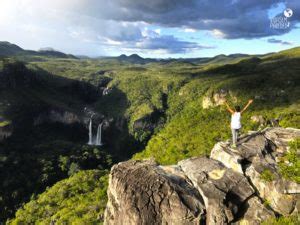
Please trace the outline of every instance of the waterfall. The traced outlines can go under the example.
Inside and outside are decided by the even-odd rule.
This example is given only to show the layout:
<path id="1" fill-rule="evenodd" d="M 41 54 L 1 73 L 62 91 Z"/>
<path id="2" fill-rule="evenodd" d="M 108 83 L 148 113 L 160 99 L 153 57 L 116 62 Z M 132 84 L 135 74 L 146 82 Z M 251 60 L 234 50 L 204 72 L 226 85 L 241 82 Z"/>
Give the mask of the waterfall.
<path id="1" fill-rule="evenodd" d="M 93 137 L 93 133 L 92 128 L 93 130 L 93 124 L 92 119 L 94 115 L 93 113 L 91 117 L 90 116 L 89 125 L 89 138 L 88 145 L 95 145 L 99 146 L 103 145 L 102 140 L 102 128 L 103 122 L 101 122 L 98 126 L 97 133 L 96 137 Z"/>
<path id="2" fill-rule="evenodd" d="M 89 127 L 89 140 L 88 145 L 93 145 L 93 141 L 92 130 L 92 117 L 90 118 Z"/>
<path id="3" fill-rule="evenodd" d="M 97 146 L 101 146 L 103 144 L 102 141 L 102 128 L 103 122 L 98 125 L 96 140 L 96 144 Z"/>

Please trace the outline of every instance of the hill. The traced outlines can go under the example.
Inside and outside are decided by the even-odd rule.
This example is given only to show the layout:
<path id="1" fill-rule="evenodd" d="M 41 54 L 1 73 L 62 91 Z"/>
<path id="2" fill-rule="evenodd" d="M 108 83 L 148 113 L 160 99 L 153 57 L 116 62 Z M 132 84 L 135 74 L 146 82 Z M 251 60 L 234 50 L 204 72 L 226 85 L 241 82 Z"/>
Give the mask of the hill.
<path id="1" fill-rule="evenodd" d="M 49 74 L 45 71 L 29 69 L 21 62 L 17 62 L 13 60 L 5 60 L 1 63 L 0 78 L 0 164 L 1 172 L 0 176 L 2 181 L 0 187 L 0 206 L 1 210 L 0 221 L 12 216 L 16 209 L 24 202 L 29 200 L 32 195 L 44 191 L 46 187 L 71 174 L 82 168 L 107 168 L 111 162 L 111 156 L 102 149 L 86 146 L 82 143 L 88 143 L 88 130 L 85 124 L 83 106 L 95 101 L 97 93 L 93 87 L 86 83 L 59 77 Z"/>
<path id="2" fill-rule="evenodd" d="M 116 57 L 102 57 L 97 59 L 104 60 L 109 60 L 121 63 L 138 64 L 145 64 L 153 62 L 155 62 L 158 60 L 149 58 L 144 58 L 140 56 L 137 54 L 132 54 L 128 56 L 124 54 L 121 55 Z"/>
<path id="3" fill-rule="evenodd" d="M 111 90 L 109 94 L 98 99 L 94 106 L 97 111 L 106 117 L 125 118 L 129 132 L 135 139 L 143 144 L 140 148 L 146 147 L 144 151 L 136 156 L 147 157 L 153 156 L 162 163 L 173 163 L 182 158 L 202 154 L 208 154 L 214 142 L 229 137 L 230 133 L 228 126 L 229 116 L 222 105 L 222 99 L 227 98 L 231 105 L 239 104 L 243 105 L 250 98 L 254 98 L 254 104 L 250 107 L 251 113 L 246 113 L 243 118 L 245 131 L 269 124 L 274 120 L 279 119 L 280 126 L 291 126 L 298 127 L 299 121 L 299 76 L 297 72 L 299 68 L 299 54 L 296 48 L 288 51 L 260 56 L 250 56 L 237 54 L 230 56 L 219 56 L 210 60 L 214 61 L 218 58 L 216 63 L 205 63 L 197 64 L 174 60 L 167 62 L 160 61 L 144 64 L 120 63 L 116 61 L 104 59 L 92 60 L 67 60 L 55 59 L 44 61 L 31 61 L 30 64 L 62 77 L 83 80 L 101 88 L 107 88 Z M 252 121 L 251 116 L 260 116 L 265 119 L 262 124 Z M 277 57 L 286 54 L 292 55 L 292 57 Z M 228 58 L 234 59 L 228 65 Z M 204 134 L 203 130 L 211 131 Z M 218 131 L 214 127 L 219 127 Z"/>
<path id="4" fill-rule="evenodd" d="M 1 176 L 3 181 L 0 187 L 1 208 L 5 209 L 1 214 L 2 221 L 10 217 L 21 204 L 29 201 L 31 194 L 38 194 L 58 181 L 69 176 L 79 170 L 85 169 L 110 168 L 112 163 L 132 158 L 137 159 L 153 158 L 161 164 L 175 164 L 180 160 L 195 156 L 208 156 L 214 144 L 230 137 L 229 121 L 230 117 L 224 106 L 225 98 L 232 107 L 238 104 L 242 106 L 252 97 L 254 102 L 243 116 L 243 133 L 253 130 L 261 129 L 267 126 L 299 127 L 300 122 L 299 101 L 300 79 L 299 74 L 300 56 L 299 47 L 278 53 L 251 56 L 245 55 L 219 56 L 212 58 L 186 59 L 154 60 L 147 62 L 136 55 L 132 56 L 134 62 L 126 61 L 130 56 L 122 56 L 125 61 L 114 58 L 83 59 L 25 55 L 16 57 L 23 63 L 16 62 L 14 54 L 0 64 L 0 92 L 0 137 L 9 137 L 0 141 L 0 168 L 6 168 Z M 104 146 L 86 146 L 89 136 L 88 128 L 91 117 L 93 121 L 92 127 L 95 133 L 101 123 Z"/>
<path id="5" fill-rule="evenodd" d="M 18 46 L 14 44 L 12 44 L 8 42 L 0 42 L 0 55 L 1 57 L 6 56 L 10 56 L 22 53 L 24 52 L 24 50 Z"/>
<path id="6" fill-rule="evenodd" d="M 299 171 L 295 171 L 295 166 L 299 164 L 299 159 L 295 158 L 300 135 L 300 129 L 267 128 L 262 131 L 244 135 L 239 142 L 237 149 L 233 150 L 227 142 L 216 143 L 209 157 L 195 157 L 186 159 L 175 165 L 162 166 L 151 160 L 130 160 L 116 164 L 112 169 L 109 176 L 107 171 L 92 170 L 79 172 L 68 178 L 57 183 L 42 194 L 38 195 L 16 212 L 16 219 L 9 220 L 8 224 L 54 223 L 102 224 L 105 220 L 105 224 L 133 224 L 148 223 L 152 224 L 171 223 L 198 223 L 202 224 L 208 221 L 213 224 L 220 224 L 224 222 L 240 224 L 277 224 L 275 216 L 284 215 L 278 219 L 278 225 L 289 224 L 296 224 L 299 219 L 297 213 L 299 200 L 295 191 L 299 181 Z M 284 162 L 289 159 L 289 164 Z"/>
<path id="7" fill-rule="evenodd" d="M 46 50 L 35 51 L 29 50 L 25 50 L 14 44 L 12 44 L 8 42 L 0 42 L 0 57 L 11 57 L 13 56 L 19 58 L 19 59 L 23 59 L 27 57 L 42 57 L 40 56 L 47 57 L 67 58 L 70 58 L 75 59 L 76 57 L 70 54 L 66 54 L 58 51 L 48 49 Z"/>

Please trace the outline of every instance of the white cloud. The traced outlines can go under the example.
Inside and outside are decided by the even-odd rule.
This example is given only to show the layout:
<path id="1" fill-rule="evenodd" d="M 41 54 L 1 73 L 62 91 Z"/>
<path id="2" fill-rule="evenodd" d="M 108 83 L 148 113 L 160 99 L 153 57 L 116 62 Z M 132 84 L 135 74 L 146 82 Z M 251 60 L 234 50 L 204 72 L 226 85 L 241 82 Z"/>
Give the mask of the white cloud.
<path id="1" fill-rule="evenodd" d="M 108 45 L 117 46 L 121 46 L 122 44 L 123 43 L 119 41 L 115 41 L 108 38 L 105 38 L 105 43 Z"/>
<path id="2" fill-rule="evenodd" d="M 189 33 L 194 33 L 198 30 L 191 28 L 186 28 L 185 27 L 184 32 Z"/>
<path id="3" fill-rule="evenodd" d="M 155 29 L 154 31 L 160 35 L 161 33 L 161 29 Z"/>
<path id="4" fill-rule="evenodd" d="M 227 35 L 220 30 L 218 29 L 213 29 L 211 32 L 212 35 L 217 38 L 225 38 L 226 36 Z"/>

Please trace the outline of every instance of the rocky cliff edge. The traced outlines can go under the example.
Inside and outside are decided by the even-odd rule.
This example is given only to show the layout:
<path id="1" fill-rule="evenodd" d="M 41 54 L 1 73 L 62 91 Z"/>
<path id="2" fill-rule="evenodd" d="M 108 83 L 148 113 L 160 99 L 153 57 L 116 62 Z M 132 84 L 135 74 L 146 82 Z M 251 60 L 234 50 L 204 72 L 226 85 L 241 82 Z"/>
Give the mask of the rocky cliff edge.
<path id="1" fill-rule="evenodd" d="M 300 184 L 283 178 L 278 163 L 289 150 L 289 142 L 300 137 L 300 130 L 291 128 L 268 128 L 259 132 L 255 132 L 241 137 L 236 149 L 232 149 L 228 142 L 218 142 L 212 150 L 210 157 L 195 157 L 181 161 L 176 165 L 162 166 L 151 160 L 135 161 L 131 160 L 114 165 L 110 174 L 108 193 L 108 202 L 105 214 L 105 224 L 127 225 L 134 224 L 150 224 L 210 224 L 259 224 L 270 217 L 281 215 L 287 216 L 299 213 L 300 207 Z M 270 175 L 271 179 L 264 178 L 264 174 L 267 170 Z"/>

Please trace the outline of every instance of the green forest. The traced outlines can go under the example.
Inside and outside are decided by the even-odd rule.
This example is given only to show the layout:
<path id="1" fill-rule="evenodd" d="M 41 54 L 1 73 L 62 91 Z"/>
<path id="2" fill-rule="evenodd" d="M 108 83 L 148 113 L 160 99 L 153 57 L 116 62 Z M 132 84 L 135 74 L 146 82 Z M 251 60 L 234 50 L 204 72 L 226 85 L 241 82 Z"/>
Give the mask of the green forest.
<path id="1" fill-rule="evenodd" d="M 71 55 L 51 55 L 26 52 L 12 54 L 12 46 L 0 42 L 1 49 L 5 49 L 6 53 L 0 57 L 0 135 L 6 135 L 0 143 L 0 224 L 50 224 L 54 222 L 61 224 L 102 224 L 107 198 L 106 194 L 109 170 L 115 163 L 130 159 L 145 159 L 152 158 L 161 164 L 168 165 L 193 156 L 208 156 L 215 143 L 230 138 L 230 116 L 224 105 L 225 98 L 232 107 L 236 105 L 244 106 L 251 99 L 255 100 L 242 117 L 243 128 L 242 133 L 276 125 L 287 127 L 300 128 L 300 48 L 294 48 L 276 53 L 261 55 L 230 55 L 217 58 L 185 60 L 175 59 L 156 60 L 115 57 L 95 59 L 80 59 Z M 297 154 L 299 140 L 291 143 L 291 151 L 286 157 L 294 162 L 292 167 L 281 164 L 281 171 L 285 178 L 300 182 L 300 163 Z M 95 122 L 105 121 L 102 134 L 103 146 L 87 145 L 89 138 L 89 121 L 91 117 L 86 109 L 96 113 Z M 292 217 L 275 219 L 265 224 L 294 224 L 297 219 Z M 265 179 L 271 179 L 267 173 Z"/>

